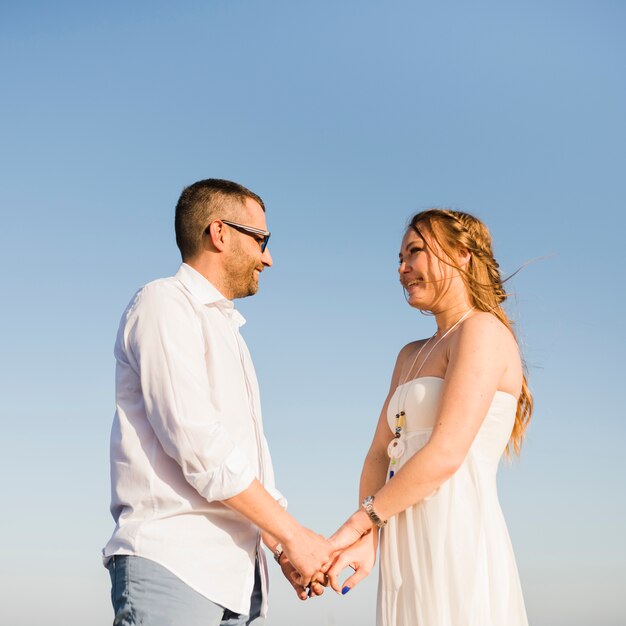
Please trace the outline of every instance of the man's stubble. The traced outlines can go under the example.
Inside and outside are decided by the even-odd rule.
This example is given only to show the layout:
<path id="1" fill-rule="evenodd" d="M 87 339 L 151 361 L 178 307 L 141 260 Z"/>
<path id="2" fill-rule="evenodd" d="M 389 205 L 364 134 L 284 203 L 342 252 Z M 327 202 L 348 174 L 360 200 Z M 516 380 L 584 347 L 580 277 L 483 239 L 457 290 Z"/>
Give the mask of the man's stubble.
<path id="1" fill-rule="evenodd" d="M 231 295 L 231 299 L 244 298 L 256 294 L 258 290 L 258 280 L 255 274 L 255 270 L 259 265 L 258 260 L 247 254 L 243 249 L 241 245 L 237 245 L 233 250 L 229 261 L 226 266 L 226 285 Z"/>

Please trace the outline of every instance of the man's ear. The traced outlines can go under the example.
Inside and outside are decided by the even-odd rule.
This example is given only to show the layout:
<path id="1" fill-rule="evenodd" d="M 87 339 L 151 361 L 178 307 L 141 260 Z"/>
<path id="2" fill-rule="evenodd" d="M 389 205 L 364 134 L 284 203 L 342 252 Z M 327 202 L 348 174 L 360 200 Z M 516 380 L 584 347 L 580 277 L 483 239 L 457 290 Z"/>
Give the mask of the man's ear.
<path id="1" fill-rule="evenodd" d="M 205 236 L 212 247 L 221 252 L 225 249 L 226 227 L 221 221 L 215 219 L 209 226 L 205 232 Z"/>

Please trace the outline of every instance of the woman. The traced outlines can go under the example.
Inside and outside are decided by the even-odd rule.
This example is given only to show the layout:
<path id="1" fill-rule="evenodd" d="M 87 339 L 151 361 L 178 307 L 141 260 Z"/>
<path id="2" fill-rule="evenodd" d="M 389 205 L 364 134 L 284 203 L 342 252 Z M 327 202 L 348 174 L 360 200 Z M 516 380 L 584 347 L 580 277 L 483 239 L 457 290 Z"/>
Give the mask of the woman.
<path id="1" fill-rule="evenodd" d="M 374 438 L 364 463 L 360 484 L 361 506 L 331 538 L 337 548 L 345 548 L 327 573 L 333 588 L 345 594 L 372 570 L 380 536 L 380 573 L 377 622 L 379 626 L 527 626 L 527 621 L 515 559 L 497 497 L 495 476 L 502 453 L 518 453 L 533 408 L 517 344 L 509 319 L 501 307 L 506 295 L 492 250 L 489 231 L 477 218 L 462 212 L 432 209 L 414 215 L 401 243 L 399 274 L 409 305 L 434 315 L 438 328 L 432 338 L 410 343 L 400 350 Z M 337 576 L 348 564 L 356 571 L 341 587 Z"/>

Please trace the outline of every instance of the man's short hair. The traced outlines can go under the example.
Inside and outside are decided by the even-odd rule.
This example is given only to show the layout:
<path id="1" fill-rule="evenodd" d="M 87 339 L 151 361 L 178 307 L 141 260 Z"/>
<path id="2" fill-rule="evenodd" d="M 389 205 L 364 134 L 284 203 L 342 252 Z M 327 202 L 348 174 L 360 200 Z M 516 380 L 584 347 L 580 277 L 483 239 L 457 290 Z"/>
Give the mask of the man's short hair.
<path id="1" fill-rule="evenodd" d="M 190 259 L 196 256 L 202 249 L 202 239 L 207 226 L 215 219 L 236 217 L 237 210 L 245 203 L 246 197 L 257 201 L 265 212 L 265 207 L 263 201 L 258 195 L 241 185 L 231 181 L 219 179 L 205 179 L 192 184 L 183 190 L 176 206 L 175 217 L 175 227 L 176 241 L 183 260 Z"/>

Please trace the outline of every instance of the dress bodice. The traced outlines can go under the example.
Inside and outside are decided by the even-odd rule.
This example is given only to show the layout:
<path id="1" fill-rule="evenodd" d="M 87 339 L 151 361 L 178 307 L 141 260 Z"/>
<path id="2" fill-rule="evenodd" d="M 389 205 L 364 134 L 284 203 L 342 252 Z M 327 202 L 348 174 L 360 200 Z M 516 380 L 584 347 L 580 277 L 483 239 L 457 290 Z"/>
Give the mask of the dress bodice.
<path id="1" fill-rule="evenodd" d="M 387 419 L 390 429 L 394 431 L 396 424 L 396 414 L 404 409 L 406 422 L 402 430 L 402 439 L 413 444 L 410 448 L 414 452 L 426 443 L 437 419 L 441 398 L 441 392 L 444 381 L 441 377 L 423 376 L 406 382 L 397 387 L 389 403 L 387 411 Z M 496 465 L 507 445 L 514 423 L 517 405 L 517 399 L 510 394 L 502 391 L 496 391 L 487 413 L 471 448 L 483 458 L 492 460 Z M 421 444 L 416 441 L 410 441 L 418 438 Z"/>

